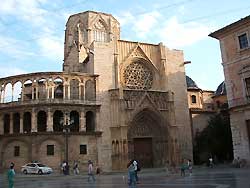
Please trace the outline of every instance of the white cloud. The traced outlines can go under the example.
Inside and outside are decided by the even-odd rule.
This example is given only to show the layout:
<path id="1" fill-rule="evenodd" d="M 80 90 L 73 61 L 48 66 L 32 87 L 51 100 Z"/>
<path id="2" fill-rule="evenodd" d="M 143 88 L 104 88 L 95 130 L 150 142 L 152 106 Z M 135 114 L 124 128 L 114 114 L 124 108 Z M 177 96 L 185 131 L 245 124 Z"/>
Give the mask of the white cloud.
<path id="1" fill-rule="evenodd" d="M 196 22 L 180 23 L 176 15 L 168 19 L 163 15 L 156 11 L 153 11 L 146 14 L 138 15 L 133 15 L 129 12 L 122 13 L 118 19 L 120 21 L 122 30 L 126 26 L 127 28 L 131 28 L 129 35 L 127 38 L 147 40 L 147 42 L 163 42 L 167 47 L 172 48 L 178 48 L 191 45 L 207 37 L 208 35 L 215 28 L 208 24 L 204 25 L 206 24 Z M 177 11 L 181 14 L 185 14 L 185 7 L 181 5 Z"/>
<path id="2" fill-rule="evenodd" d="M 15 16 L 16 18 L 17 19 L 30 22 L 31 23 L 35 25 L 38 25 L 45 22 L 45 20 L 43 17 L 43 13 L 44 15 L 47 11 L 45 9 L 39 8 L 40 4 L 44 3 L 48 0 L 2 0 L 1 2 L 0 11 L 0 15 L 6 15 Z"/>
<path id="3" fill-rule="evenodd" d="M 207 37 L 211 30 L 213 30 L 213 27 L 207 25 L 194 22 L 184 23 L 179 23 L 177 17 L 172 17 L 163 24 L 163 28 L 159 30 L 159 35 L 161 39 L 168 47 L 173 48 L 178 48 L 191 45 Z"/>
<path id="4" fill-rule="evenodd" d="M 27 43 L 21 40 L 17 40 L 17 39 L 4 36 L 5 37 L 0 36 L 0 53 L 7 54 L 12 58 L 21 59 L 25 59 L 23 58 L 28 56 L 32 56 L 36 55 L 34 53 L 29 51 L 29 48 Z"/>
<path id="5" fill-rule="evenodd" d="M 134 19 L 135 23 L 135 25 L 134 29 L 137 34 L 140 38 L 146 38 L 146 36 L 151 33 L 153 29 L 158 23 L 159 25 L 158 20 L 160 16 L 160 14 L 158 12 L 154 11 L 146 14 L 140 15 L 139 14 L 138 19 Z"/>
<path id="6" fill-rule="evenodd" d="M 56 37 L 55 37 L 51 35 L 47 35 L 47 36 L 42 37 L 37 40 L 38 46 L 39 44 L 41 54 L 40 55 L 47 57 L 53 60 L 62 60 L 63 58 L 63 54 L 64 48 L 63 39 Z"/>
<path id="7" fill-rule="evenodd" d="M 133 22 L 135 18 L 130 12 L 123 12 L 119 15 L 121 16 L 113 16 L 118 20 L 122 27 L 128 24 L 134 23 Z"/>
<path id="8" fill-rule="evenodd" d="M 27 71 L 17 68 L 10 66 L 3 66 L 5 67 L 1 67 L 0 72 L 0 77 L 6 77 L 10 76 L 23 74 L 27 73 Z"/>

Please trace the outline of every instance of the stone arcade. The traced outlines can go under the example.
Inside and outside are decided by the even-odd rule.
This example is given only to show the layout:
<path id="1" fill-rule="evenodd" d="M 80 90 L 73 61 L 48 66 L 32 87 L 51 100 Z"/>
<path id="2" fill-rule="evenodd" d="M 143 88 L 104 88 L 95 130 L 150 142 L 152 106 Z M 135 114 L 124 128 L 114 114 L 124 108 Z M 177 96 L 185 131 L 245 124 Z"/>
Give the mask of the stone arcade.
<path id="1" fill-rule="evenodd" d="M 63 72 L 40 72 L 7 77 L 0 79 L 1 92 L 0 117 L 0 168 L 6 168 L 11 161 L 15 162 L 17 167 L 31 161 L 40 161 L 58 170 L 60 163 L 64 160 L 65 152 L 64 134 L 60 120 L 74 119 L 75 122 L 69 133 L 69 160 L 70 164 L 79 159 L 81 168 L 85 169 L 87 161 L 91 159 L 105 171 L 124 169 L 129 159 L 136 158 L 143 167 L 160 167 L 168 164 L 177 164 L 184 158 L 192 158 L 192 144 L 187 97 L 183 52 L 179 50 L 170 50 L 161 43 L 153 44 L 120 40 L 120 24 L 111 14 L 89 11 L 70 16 L 66 24 L 64 54 Z M 16 86 L 19 86 L 20 95 L 16 97 Z M 11 98 L 7 97 L 10 92 Z"/>

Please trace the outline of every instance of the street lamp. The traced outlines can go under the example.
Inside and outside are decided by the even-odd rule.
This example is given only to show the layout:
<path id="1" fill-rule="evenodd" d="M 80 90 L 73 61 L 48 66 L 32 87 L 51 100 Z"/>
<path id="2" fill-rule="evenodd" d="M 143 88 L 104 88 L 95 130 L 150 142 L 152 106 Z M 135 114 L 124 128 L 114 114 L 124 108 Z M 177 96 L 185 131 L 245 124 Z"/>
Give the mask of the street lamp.
<path id="1" fill-rule="evenodd" d="M 68 135 L 69 135 L 68 133 L 70 132 L 70 128 L 74 125 L 74 119 L 70 119 L 69 115 L 67 112 L 65 115 L 66 120 L 64 125 L 64 119 L 62 116 L 62 120 L 61 118 L 60 123 L 62 126 L 65 138 L 65 159 L 68 164 Z"/>

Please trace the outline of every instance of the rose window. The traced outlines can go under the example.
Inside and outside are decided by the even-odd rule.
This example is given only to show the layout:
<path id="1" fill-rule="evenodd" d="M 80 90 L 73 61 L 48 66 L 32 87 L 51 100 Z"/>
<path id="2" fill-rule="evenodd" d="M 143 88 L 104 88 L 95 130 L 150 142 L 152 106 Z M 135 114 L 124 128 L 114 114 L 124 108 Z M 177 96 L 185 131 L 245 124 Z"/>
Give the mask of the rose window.
<path id="1" fill-rule="evenodd" d="M 143 65 L 143 63 L 138 62 L 134 62 L 127 66 L 123 74 L 125 82 L 126 87 L 130 89 L 145 89 L 143 90 L 149 89 L 152 87 L 153 77 L 153 75 L 150 69 Z"/>

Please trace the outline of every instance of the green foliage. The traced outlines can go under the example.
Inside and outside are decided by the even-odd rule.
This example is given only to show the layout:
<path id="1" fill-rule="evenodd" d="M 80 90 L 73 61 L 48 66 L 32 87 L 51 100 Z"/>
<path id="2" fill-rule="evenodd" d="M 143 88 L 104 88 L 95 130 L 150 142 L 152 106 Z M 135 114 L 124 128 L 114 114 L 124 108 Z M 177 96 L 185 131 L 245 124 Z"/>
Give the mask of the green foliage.
<path id="1" fill-rule="evenodd" d="M 231 136 L 231 133 L 229 115 L 216 114 L 215 116 L 211 117 L 209 121 L 208 122 L 208 126 L 200 133 L 195 137 L 194 155 L 194 159 L 197 165 L 206 162 L 211 154 L 213 158 L 219 162 L 229 161 L 233 159 L 232 134 Z"/>

